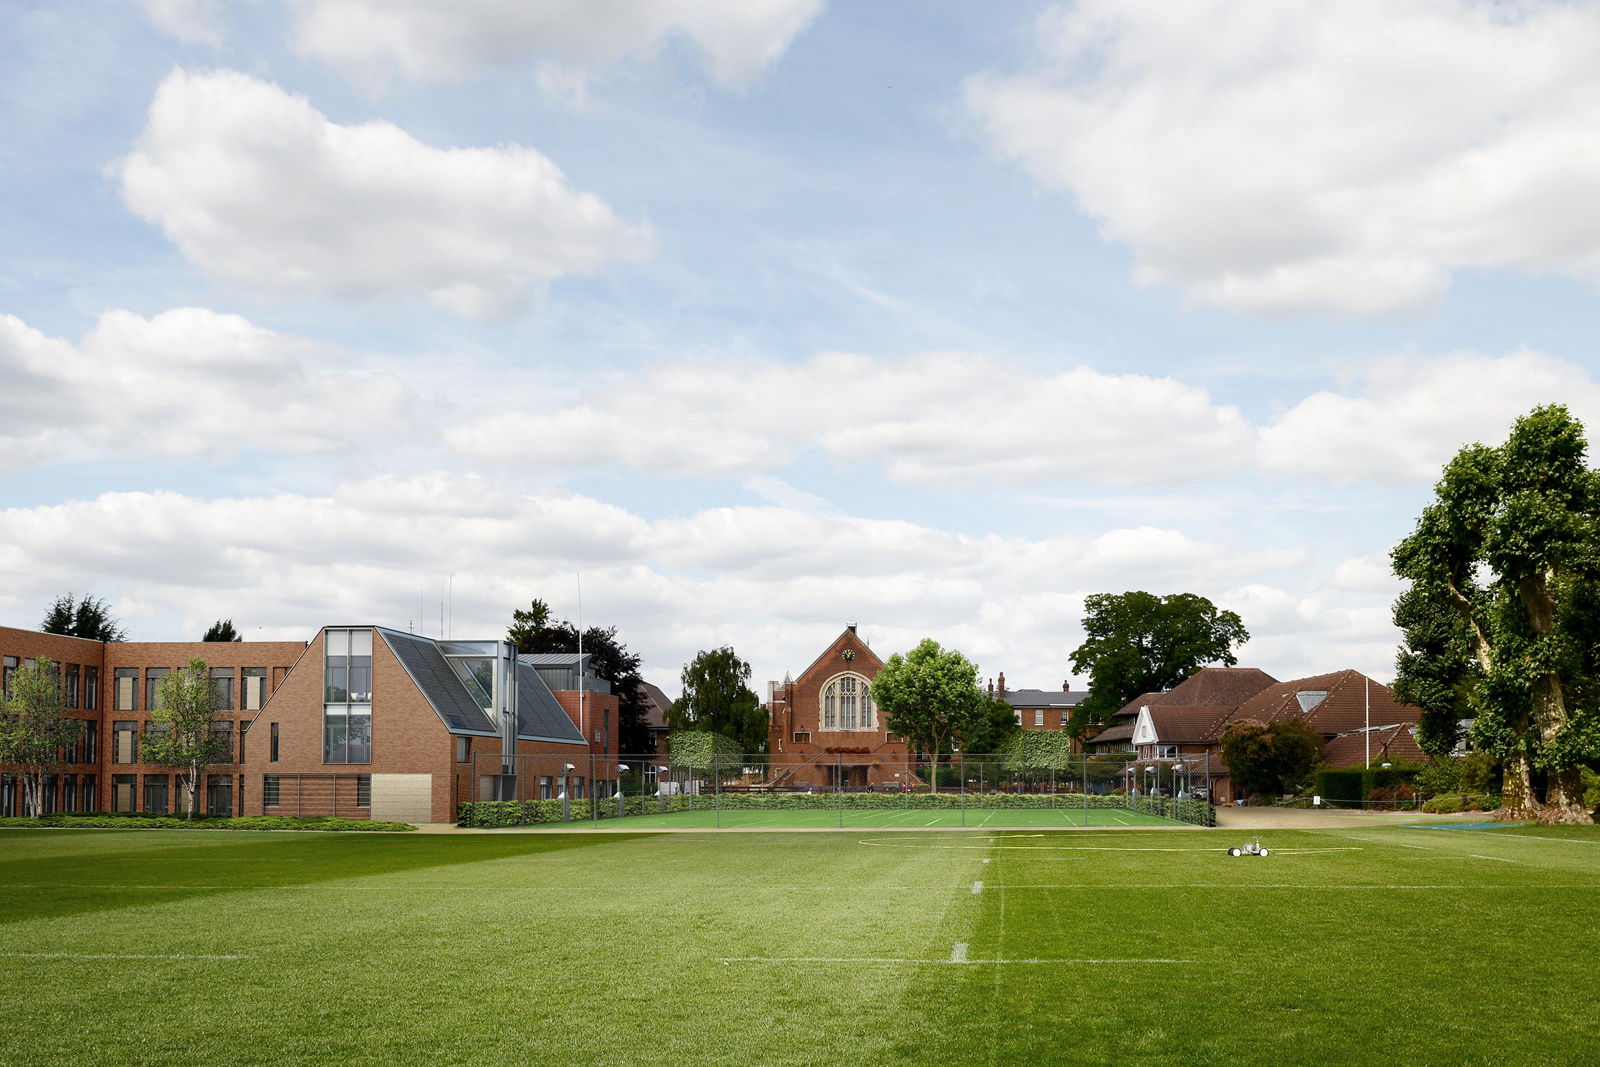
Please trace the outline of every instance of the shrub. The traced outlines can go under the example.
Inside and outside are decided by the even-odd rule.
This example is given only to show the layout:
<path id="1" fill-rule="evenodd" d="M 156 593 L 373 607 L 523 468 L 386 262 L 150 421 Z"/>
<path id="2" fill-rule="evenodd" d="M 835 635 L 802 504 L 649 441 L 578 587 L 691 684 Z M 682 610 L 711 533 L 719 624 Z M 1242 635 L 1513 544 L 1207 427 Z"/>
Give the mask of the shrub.
<path id="1" fill-rule="evenodd" d="M 1432 760 L 1415 778 L 1416 787 L 1425 795 L 1437 797 L 1462 792 L 1462 760 L 1447 757 L 1440 757 Z"/>
<path id="2" fill-rule="evenodd" d="M 1437 796 L 1429 800 L 1424 804 L 1422 809 L 1425 813 L 1438 814 L 1450 814 L 1462 812 L 1469 801 L 1465 797 L 1458 795 L 1451 795 L 1447 796 Z"/>
<path id="3" fill-rule="evenodd" d="M 1363 799 L 1363 770 L 1359 768 L 1339 769 L 1324 768 L 1316 773 L 1315 791 L 1322 796 L 1324 803 L 1331 806 L 1352 808 L 1359 807 Z"/>

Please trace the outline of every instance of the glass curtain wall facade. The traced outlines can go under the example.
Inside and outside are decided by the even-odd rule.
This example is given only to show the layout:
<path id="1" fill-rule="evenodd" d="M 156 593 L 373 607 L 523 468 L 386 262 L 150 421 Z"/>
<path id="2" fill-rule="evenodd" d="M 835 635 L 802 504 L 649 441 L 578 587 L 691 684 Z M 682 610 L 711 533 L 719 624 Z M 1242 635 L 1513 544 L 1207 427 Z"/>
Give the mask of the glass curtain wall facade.
<path id="1" fill-rule="evenodd" d="M 325 686 L 323 728 L 323 762 L 330 764 L 365 764 L 371 762 L 372 631 L 368 629 L 353 630 L 331 629 L 325 632 Z"/>

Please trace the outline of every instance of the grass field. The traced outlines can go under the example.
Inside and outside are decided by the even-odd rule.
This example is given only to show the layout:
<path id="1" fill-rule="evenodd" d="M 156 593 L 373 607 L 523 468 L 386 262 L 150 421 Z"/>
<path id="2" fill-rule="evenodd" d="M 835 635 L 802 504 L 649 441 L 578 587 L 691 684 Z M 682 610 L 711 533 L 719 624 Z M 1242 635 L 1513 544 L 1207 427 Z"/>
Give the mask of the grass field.
<path id="1" fill-rule="evenodd" d="M 701 811 L 629 816 L 624 821 L 602 820 L 600 824 L 608 829 L 652 830 L 665 829 L 709 829 L 868 828 L 1035 828 L 1175 826 L 1175 821 L 1141 812 L 1115 809 L 972 809 L 964 811 L 931 809 L 845 811 L 807 810 L 745 810 Z M 582 820 L 571 823 L 531 824 L 530 829 L 581 828 L 590 824 Z"/>
<path id="2" fill-rule="evenodd" d="M 1197 830 L 997 831 L 619 835 L 564 834 L 387 835 L 15 830 L 0 832 L 0 926 L 6 978 L 0 1062 L 19 1064 L 187 1063 L 582 1064 L 1568 1064 L 1593 1062 L 1600 1037 L 1594 934 L 1600 926 L 1600 828 L 1437 830 L 1379 827 L 1266 833 L 1271 858 L 1227 858 L 1238 832 Z"/>

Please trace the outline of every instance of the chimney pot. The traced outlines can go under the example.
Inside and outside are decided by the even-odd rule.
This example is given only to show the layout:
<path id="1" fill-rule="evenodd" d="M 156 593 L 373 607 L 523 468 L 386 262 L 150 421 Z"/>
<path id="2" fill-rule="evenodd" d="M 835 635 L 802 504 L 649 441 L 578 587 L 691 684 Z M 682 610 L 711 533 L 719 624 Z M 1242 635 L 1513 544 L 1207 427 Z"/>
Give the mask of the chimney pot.
<path id="1" fill-rule="evenodd" d="M 855 634 L 857 631 L 857 624 L 854 620 L 847 623 L 847 628 L 850 633 Z"/>
<path id="2" fill-rule="evenodd" d="M 1070 679 L 1064 680 L 1062 688 L 1063 693 L 1070 692 Z"/>

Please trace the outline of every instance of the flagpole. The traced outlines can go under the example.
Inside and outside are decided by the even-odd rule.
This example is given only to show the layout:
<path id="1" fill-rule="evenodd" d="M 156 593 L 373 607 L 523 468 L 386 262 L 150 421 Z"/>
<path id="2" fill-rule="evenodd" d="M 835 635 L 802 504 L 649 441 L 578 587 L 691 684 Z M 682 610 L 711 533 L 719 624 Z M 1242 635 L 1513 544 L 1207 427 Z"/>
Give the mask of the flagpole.
<path id="1" fill-rule="evenodd" d="M 1366 756 L 1366 767 L 1370 769 L 1370 678 L 1365 678 L 1365 728 L 1364 733 Z"/>

